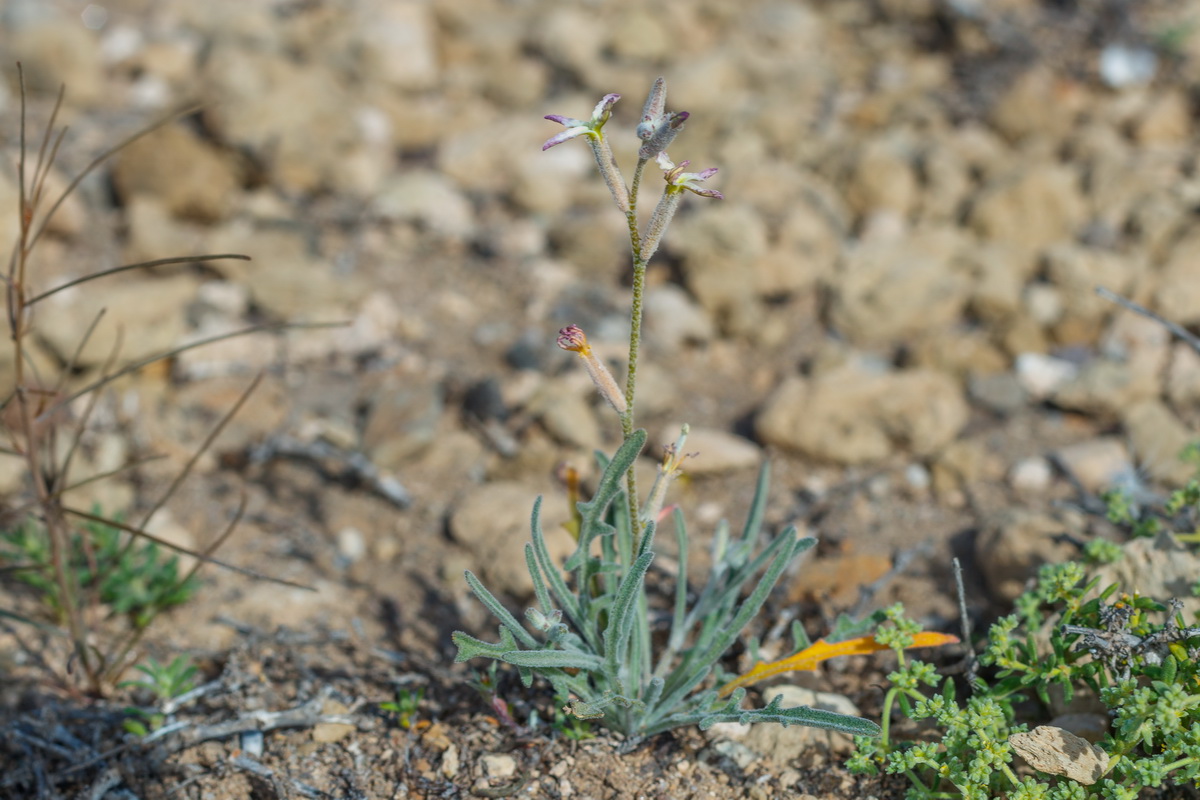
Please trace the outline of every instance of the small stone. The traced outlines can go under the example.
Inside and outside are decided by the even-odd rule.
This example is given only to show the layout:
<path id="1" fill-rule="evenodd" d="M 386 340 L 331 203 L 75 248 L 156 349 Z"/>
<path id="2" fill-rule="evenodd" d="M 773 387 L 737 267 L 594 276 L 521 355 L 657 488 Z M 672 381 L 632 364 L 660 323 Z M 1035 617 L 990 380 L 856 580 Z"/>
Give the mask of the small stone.
<path id="1" fill-rule="evenodd" d="M 1009 603 L 1020 595 L 1026 583 L 1043 563 L 1059 563 L 1073 557 L 1075 548 L 1061 539 L 1066 525 L 1047 515 L 1023 510 L 1009 510 L 998 515 L 977 538 L 975 545 L 976 562 L 983 573 L 986 585 L 996 599 Z"/>
<path id="2" fill-rule="evenodd" d="M 1187 343 L 1179 342 L 1172 346 L 1166 384 L 1167 395 L 1173 403 L 1181 406 L 1195 404 L 1200 401 L 1200 354 Z"/>
<path id="3" fill-rule="evenodd" d="M 517 761 L 509 754 L 485 754 L 480 759 L 485 773 L 489 778 L 498 779 L 512 778 L 517 772 Z"/>
<path id="4" fill-rule="evenodd" d="M 349 564 L 356 563 L 366 555 L 367 549 L 365 538 L 363 533 L 355 527 L 347 527 L 338 531 L 336 535 L 336 549 L 339 557 Z"/>
<path id="5" fill-rule="evenodd" d="M 970 282 L 957 261 L 965 246 L 965 239 L 957 229 L 947 226 L 920 231 L 900 241 L 878 240 L 861 243 L 846 255 L 843 267 L 833 279 L 830 321 L 852 341 L 866 343 L 891 343 L 924 331 L 950 325 L 958 320 L 969 299 Z"/>
<path id="6" fill-rule="evenodd" d="M 1040 726 L 1029 732 L 1012 734 L 1008 740 L 1015 751 L 1035 769 L 1051 775 L 1061 775 L 1084 785 L 1092 785 L 1104 775 L 1108 765 L 1108 755 L 1103 749 L 1063 729 L 1049 726 Z"/>
<path id="7" fill-rule="evenodd" d="M 415 221 L 436 235 L 455 240 L 466 240 L 475 231 L 475 216 L 469 200 L 450 178 L 429 170 L 412 170 L 399 173 L 387 180 L 374 200 L 376 212 L 384 219 Z"/>
<path id="8" fill-rule="evenodd" d="M 456 745 L 452 744 L 443 752 L 440 770 L 444 776 L 451 779 L 457 776 L 460 768 L 460 761 L 458 749 Z"/>
<path id="9" fill-rule="evenodd" d="M 1143 374 L 1134 362 L 1118 362 L 1103 358 L 1094 358 L 1086 363 L 1075 377 L 1056 388 L 1050 398 L 1054 404 L 1062 408 L 1101 417 L 1110 417 L 1121 414 L 1127 409 L 1140 402 L 1158 396 L 1158 381 Z"/>
<path id="10" fill-rule="evenodd" d="M 756 752 L 740 742 L 726 739 L 714 742 L 709 749 L 712 754 L 729 759 L 741 770 L 747 770 L 759 757 Z"/>
<path id="11" fill-rule="evenodd" d="M 926 490 L 931 486 L 932 478 L 929 470 L 923 464 L 915 463 L 907 466 L 904 472 L 905 480 L 909 487 L 915 491 L 922 492 Z"/>
<path id="12" fill-rule="evenodd" d="M 1172 145 L 1184 143 L 1191 138 L 1191 106 L 1189 98 L 1181 91 L 1167 91 L 1150 102 L 1140 115 L 1133 129 L 1134 140 L 1143 145 Z"/>
<path id="13" fill-rule="evenodd" d="M 1149 83 L 1153 78 L 1157 70 L 1157 56 L 1152 48 L 1115 43 L 1106 46 L 1101 52 L 1099 62 L 1099 73 L 1104 82 L 1113 89 L 1120 89 Z"/>
<path id="14" fill-rule="evenodd" d="M 1122 417 L 1139 464 L 1147 471 L 1152 478 L 1172 486 L 1184 486 L 1194 475 L 1194 466 L 1179 460 L 1186 444 L 1194 439 L 1194 433 L 1160 400 L 1148 400 L 1130 408 Z"/>
<path id="15" fill-rule="evenodd" d="M 122 148 L 113 167 L 113 185 L 126 204 L 132 196 L 140 194 L 159 197 L 174 216 L 210 223 L 223 218 L 233 209 L 232 199 L 241 182 L 238 167 L 232 155 L 203 140 L 182 124 L 175 123 L 156 130 Z"/>
<path id="16" fill-rule="evenodd" d="M 718 429 L 704 428 L 691 428 L 684 447 L 686 453 L 696 453 L 695 457 L 686 458 L 683 463 L 683 472 L 695 476 L 723 474 L 729 472 L 756 467 L 761 463 L 762 455 L 760 448 L 748 439 Z M 678 434 L 679 426 L 669 426 L 664 429 L 663 444 L 673 443 Z"/>
<path id="17" fill-rule="evenodd" d="M 1067 360 L 1040 353 L 1023 353 L 1016 358 L 1016 373 L 1019 384 L 1031 398 L 1041 401 L 1047 398 L 1061 386 L 1076 376 L 1079 370 L 1078 366 Z"/>
<path id="18" fill-rule="evenodd" d="M 970 375 L 968 382 L 968 393 L 971 399 L 994 413 L 1006 416 L 1014 415 L 1025 406 L 1028 398 L 1017 376 L 1009 371 L 984 375 Z"/>
<path id="19" fill-rule="evenodd" d="M 335 723 L 323 722 L 315 725 L 312 730 L 312 737 L 315 742 L 322 743 L 332 743 L 342 740 L 356 731 L 356 725 L 348 723 Z M 349 709 L 345 705 L 334 700 L 327 700 L 322 707 L 322 713 L 328 715 L 341 715 L 349 713 Z"/>
<path id="20" fill-rule="evenodd" d="M 1087 206 L 1080 188 L 1079 176 L 1072 167 L 1055 163 L 1026 163 L 1008 175 L 1001 176 L 989 183 L 979 194 L 969 215 L 969 224 L 983 239 L 1022 242 L 1028 247 L 1036 250 L 1057 242 L 1070 240 L 1079 226 L 1086 220 Z"/>
<path id="21" fill-rule="evenodd" d="M 373 401 L 367 414 L 362 436 L 365 452 L 377 467 L 394 471 L 434 442 L 438 422 L 444 409 L 444 393 L 440 384 L 417 376 L 396 374 L 383 377 L 375 387 L 365 387 Z"/>
<path id="22" fill-rule="evenodd" d="M 470 553 L 472 570 L 479 570 L 485 583 L 494 593 L 520 597 L 528 596 L 534 588 L 523 555 L 525 543 L 531 539 L 530 514 L 537 495 L 537 490 L 515 482 L 494 482 L 471 488 L 455 506 L 449 521 L 450 535 Z M 575 544 L 570 535 L 556 525 L 547 521 L 543 524 L 548 548 L 555 563 L 560 563 L 574 550 Z"/>
<path id="23" fill-rule="evenodd" d="M 1008 478 L 1010 486 L 1016 491 L 1024 493 L 1042 493 L 1049 487 L 1053 474 L 1051 466 L 1045 458 L 1037 457 L 1021 459 L 1010 470 Z"/>
<path id="24" fill-rule="evenodd" d="M 1076 481 L 1083 490 L 1096 495 L 1115 486 L 1123 477 L 1133 474 L 1133 466 L 1123 440 L 1116 437 L 1103 437 L 1063 446 L 1052 455 L 1061 468 Z"/>
<path id="25" fill-rule="evenodd" d="M 756 421 L 756 430 L 765 442 L 843 464 L 865 463 L 881 459 L 904 447 L 917 456 L 931 455 L 950 443 L 965 424 L 969 410 L 956 382 L 943 373 L 921 369 L 879 374 L 872 373 L 850 364 L 809 378 L 789 378 L 770 396 Z"/>
<path id="26" fill-rule="evenodd" d="M 686 343 L 701 344 L 710 341 L 715 335 L 715 325 L 706 311 L 694 302 L 684 289 L 674 284 L 665 284 L 647 290 L 645 296 L 645 322 L 643 328 L 644 340 L 647 346 L 668 357 L 678 353 Z"/>

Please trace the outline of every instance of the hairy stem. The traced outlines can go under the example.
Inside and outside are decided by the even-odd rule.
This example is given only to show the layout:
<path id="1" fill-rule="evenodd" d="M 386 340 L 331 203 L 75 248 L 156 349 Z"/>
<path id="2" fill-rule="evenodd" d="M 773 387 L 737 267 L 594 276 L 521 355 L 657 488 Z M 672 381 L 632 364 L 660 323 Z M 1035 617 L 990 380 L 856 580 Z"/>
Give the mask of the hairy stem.
<path id="1" fill-rule="evenodd" d="M 636 166 L 629 198 L 629 209 L 626 215 L 628 224 L 633 262 L 632 301 L 629 355 L 627 365 L 626 397 L 627 411 L 622 417 L 623 436 L 627 437 L 633 433 L 634 425 L 637 367 L 640 349 L 641 327 L 643 312 L 643 298 L 647 263 L 642 256 L 642 245 L 637 220 L 637 203 L 641 178 L 647 161 L 641 158 Z M 627 475 L 628 500 L 635 543 L 640 541 L 642 527 L 639 522 L 639 506 L 634 465 L 631 465 Z"/>

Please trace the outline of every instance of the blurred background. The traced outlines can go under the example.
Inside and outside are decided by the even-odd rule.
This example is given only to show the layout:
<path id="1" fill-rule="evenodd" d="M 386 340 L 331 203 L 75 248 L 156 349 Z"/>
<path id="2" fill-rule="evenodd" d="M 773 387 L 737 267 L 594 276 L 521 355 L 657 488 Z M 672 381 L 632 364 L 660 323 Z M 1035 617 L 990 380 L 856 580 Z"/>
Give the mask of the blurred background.
<path id="1" fill-rule="evenodd" d="M 620 427 L 576 364 L 553 345 L 557 328 L 578 323 L 618 370 L 624 359 L 630 269 L 624 225 L 581 142 L 540 149 L 561 128 L 544 114 L 586 118 L 605 92 L 622 94 L 608 127 L 619 162 L 631 171 L 641 102 L 655 77 L 666 76 L 669 108 L 692 113 L 670 156 L 720 170 L 709 182 L 727 199 L 687 198 L 651 271 L 639 420 L 660 443 L 692 424 L 690 476 L 676 494 L 699 536 L 746 509 L 759 463 L 775 464 L 771 522 L 797 521 L 823 536 L 817 572 L 793 578 L 787 601 L 813 601 L 828 613 L 857 603 L 859 586 L 889 573 L 897 553 L 924 547 L 908 578 L 885 589 L 934 621 L 954 618 L 945 572 L 949 555 L 990 554 L 973 566 L 980 601 L 1010 599 L 1035 565 L 1111 528 L 1094 512 L 1097 493 L 1117 483 L 1148 496 L 1193 474 L 1178 457 L 1200 420 L 1200 355 L 1155 324 L 1095 295 L 1099 284 L 1186 326 L 1200 323 L 1196 86 L 1200 78 L 1200 3 L 1150 0 L 697 0 L 686 2 L 504 0 L 366 1 L 4 0 L 0 5 L 0 249 L 10 249 L 16 227 L 20 60 L 35 149 L 61 86 L 67 91 L 57 122 L 70 126 L 48 181 L 58 190 L 100 153 L 155 121 L 183 112 L 97 168 L 61 209 L 36 253 L 34 282 L 45 287 L 122 263 L 190 254 L 243 253 L 253 257 L 124 274 L 57 295 L 40 310 L 32 356 L 50 376 L 65 363 L 100 307 L 110 312 L 79 359 L 80 378 L 96 371 L 122 334 L 121 361 L 259 323 L 345 323 L 339 327 L 239 338 L 185 353 L 121 383 L 90 433 L 80 474 L 107 470 L 152 451 L 169 457 L 83 491 L 105 509 L 136 506 L 171 477 L 257 370 L 269 376 L 159 524 L 161 534 L 195 546 L 227 519 L 235 484 L 252 487 L 251 532 L 235 538 L 234 556 L 323 586 L 323 593 L 290 598 L 213 573 L 212 605 L 237 618 L 334 624 L 388 596 L 463 598 L 461 568 L 472 567 L 510 598 L 529 592 L 519 557 L 533 495 L 544 493 L 555 521 L 567 518 L 562 465 L 591 474 L 593 449 L 616 444 Z M 404 634 L 443 656 L 448 646 L 436 621 Z M 185 634 L 217 648 L 234 634 L 201 621 Z M 21 493 L 21 472 L 0 461 L 0 492 Z M 648 174 L 642 208 L 658 198 L 657 175 Z M 12 382 L 9 354 L 0 357 L 0 383 Z"/>

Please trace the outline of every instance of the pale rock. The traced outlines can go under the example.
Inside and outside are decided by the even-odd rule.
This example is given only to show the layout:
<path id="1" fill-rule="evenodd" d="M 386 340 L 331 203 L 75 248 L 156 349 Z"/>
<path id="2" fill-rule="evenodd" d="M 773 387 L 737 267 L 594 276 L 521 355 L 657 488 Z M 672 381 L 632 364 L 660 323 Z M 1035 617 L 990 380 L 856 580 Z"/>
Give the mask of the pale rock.
<path id="1" fill-rule="evenodd" d="M 440 769 L 442 774 L 447 778 L 452 779 L 456 777 L 460 769 L 461 764 L 457 745 L 452 743 L 445 750 L 442 755 L 442 759 Z"/>
<path id="2" fill-rule="evenodd" d="M 362 436 L 364 450 L 374 465 L 386 470 L 397 470 L 435 442 L 438 424 L 445 406 L 444 392 L 440 384 L 418 375 L 393 374 L 381 378 L 374 387 L 364 387 L 364 391 L 373 400 L 366 415 Z"/>
<path id="3" fill-rule="evenodd" d="M 969 410 L 956 383 L 944 374 L 925 370 L 873 374 L 851 365 L 808 378 L 789 377 L 769 398 L 756 420 L 756 431 L 764 442 L 839 463 L 852 464 L 876 461 L 904 448 L 919 456 L 930 455 L 951 442 L 966 422 Z"/>
<path id="4" fill-rule="evenodd" d="M 412 170 L 388 177 L 374 200 L 375 211 L 382 219 L 417 222 L 436 235 L 456 240 L 465 240 L 471 236 L 475 228 L 474 213 L 466 196 L 448 177 L 429 170 Z"/>
<path id="5" fill-rule="evenodd" d="M 84 366 L 102 364 L 120 343 L 117 364 L 126 364 L 171 349 L 185 333 L 186 323 L 182 310 L 195 297 L 200 281 L 194 274 L 176 273 L 154 278 L 128 278 L 107 283 L 102 292 L 87 284 L 68 289 L 53 295 L 43 301 L 43 312 L 57 324 L 39 326 L 38 333 L 63 360 L 70 358 L 80 345 L 88 328 L 102 310 L 107 311 L 80 352 L 77 363 Z"/>
<path id="6" fill-rule="evenodd" d="M 1161 269 L 1154 304 L 1155 310 L 1167 319 L 1177 324 L 1187 326 L 1200 323 L 1200 259 L 1195 258 L 1200 249 L 1200 229 L 1194 229 L 1178 240 L 1172 248 Z"/>
<path id="7" fill-rule="evenodd" d="M 554 6 L 545 13 L 536 15 L 530 41 L 547 58 L 558 67 L 567 69 L 581 75 L 595 74 L 601 59 L 601 51 L 605 44 L 607 27 L 598 16 L 598 9 L 586 6 Z M 585 119 L 591 115 L 582 112 L 570 115 Z M 588 110 L 596 103 L 594 99 Z"/>
<path id="8" fill-rule="evenodd" d="M 1060 137 L 1069 130 L 1080 107 L 1081 94 L 1054 70 L 1039 64 L 1022 74 L 1000 97 L 993 107 L 990 117 L 993 125 L 1009 139 L 1018 140 L 1031 135 L 1039 135 L 1054 138 Z"/>
<path id="9" fill-rule="evenodd" d="M 204 237 L 201 231 L 204 227 L 188 223 L 173 216 L 170 210 L 160 197 L 148 194 L 137 194 L 129 198 L 124 210 L 128 233 L 124 255 L 126 263 L 136 263 L 162 258 L 202 252 Z"/>
<path id="10" fill-rule="evenodd" d="M 128 145 L 117 154 L 112 173 L 115 189 L 126 203 L 134 195 L 158 196 L 173 215 L 202 222 L 212 222 L 224 218 L 231 211 L 234 194 L 240 187 L 241 180 L 238 167 L 232 155 L 203 140 L 182 124 L 174 123 L 151 132 Z"/>
<path id="11" fill-rule="evenodd" d="M 1008 740 L 1016 753 L 1035 769 L 1044 773 L 1063 776 L 1080 784 L 1091 785 L 1100 779 L 1107 770 L 1109 758 L 1103 749 L 1063 729 L 1049 726 L 1039 726 L 1029 732 L 1011 734 Z"/>
<path id="12" fill-rule="evenodd" d="M 759 466 L 763 457 L 760 448 L 751 441 L 719 429 L 691 427 L 684 448 L 684 453 L 696 455 L 684 459 L 683 470 L 686 474 L 694 476 L 716 475 Z M 673 443 L 678 435 L 679 425 L 668 425 L 663 429 L 662 440 L 663 446 Z"/>
<path id="13" fill-rule="evenodd" d="M 1150 477 L 1171 486 L 1183 486 L 1194 477 L 1194 467 L 1180 460 L 1180 456 L 1185 446 L 1195 439 L 1195 434 L 1167 406 L 1157 399 L 1151 399 L 1137 404 L 1125 410 L 1122 419 L 1139 465 L 1147 471 Z"/>
<path id="14" fill-rule="evenodd" d="M 528 409 L 538 415 L 547 431 L 559 441 L 586 449 L 593 449 L 602 445 L 603 439 L 599 420 L 592 406 L 598 391 L 589 383 L 580 382 L 574 385 L 566 381 L 552 381 L 540 395 L 538 401 Z M 615 414 L 605 405 L 604 412 Z"/>
<path id="15" fill-rule="evenodd" d="M 342 168 L 345 154 L 360 144 L 361 134 L 354 116 L 357 101 L 324 65 L 300 63 L 273 53 L 251 50 L 237 45 L 235 40 L 217 40 L 205 63 L 202 81 L 210 101 L 203 107 L 204 122 L 224 144 L 245 149 L 261 162 L 276 186 L 288 193 L 309 193 L 334 184 L 337 172 Z"/>
<path id="16" fill-rule="evenodd" d="M 1097 339 L 1106 316 L 1112 313 L 1114 308 L 1112 303 L 1096 294 L 1095 287 L 1102 286 L 1121 295 L 1127 294 L 1139 269 L 1130 257 L 1103 250 L 1088 248 L 1072 243 L 1061 243 L 1050 248 L 1045 255 L 1045 268 L 1047 281 L 1058 289 L 1063 301 L 1062 317 L 1055 324 L 1055 338 L 1062 344 L 1089 344 Z"/>
<path id="17" fill-rule="evenodd" d="M 562 168 L 562 174 L 555 178 L 572 188 L 571 197 L 593 195 L 611 204 L 611 197 L 602 182 L 593 183 L 595 164 L 586 145 L 581 153 L 570 154 L 569 142 L 541 153 L 536 145 L 527 153 L 514 153 L 513 142 L 540 143 L 564 129 L 559 124 L 515 114 L 500 117 L 493 113 L 484 118 L 449 126 L 442 120 L 436 142 L 435 169 L 453 181 L 463 192 L 504 193 L 512 190 L 523 163 L 526 169 L 537 169 L 528 163 L 536 158 L 549 159 Z M 571 97 L 546 102 L 556 113 L 589 115 L 596 101 Z M 548 184 L 544 188 L 552 193 L 558 191 Z M 496 136 L 496 130 L 506 131 L 504 136 Z M 528 195 L 522 197 L 528 203 Z"/>
<path id="18" fill-rule="evenodd" d="M 1064 446 L 1054 452 L 1053 457 L 1057 464 L 1078 483 L 1083 490 L 1095 495 L 1112 488 L 1126 476 L 1133 474 L 1133 466 L 1123 440 L 1116 437 L 1101 437 Z"/>
<path id="19" fill-rule="evenodd" d="M 1099 58 L 1099 74 L 1107 85 L 1116 89 L 1122 89 L 1148 83 L 1152 80 L 1157 70 L 1157 56 L 1152 48 L 1143 46 L 1132 46 L 1121 43 L 1113 43 L 1104 47 Z"/>
<path id="20" fill-rule="evenodd" d="M 811 202 L 806 201 L 794 205 L 785 211 L 773 234 L 775 240 L 763 260 L 765 264 L 756 264 L 755 273 L 756 289 L 760 295 L 767 296 L 808 290 L 819 282 L 831 279 L 842 250 L 843 232 L 836 220 Z"/>
<path id="21" fill-rule="evenodd" d="M 607 27 L 611 29 L 608 45 L 612 52 L 623 59 L 655 62 L 663 60 L 669 54 L 673 41 L 672 32 L 663 15 L 656 13 L 651 9 L 634 6 L 617 16 Z"/>
<path id="22" fill-rule="evenodd" d="M 761 314 L 749 312 L 755 307 L 755 286 L 745 276 L 755 272 L 755 264 L 768 250 L 767 228 L 760 215 L 750 205 L 726 202 L 719 206 L 708 204 L 691 215 L 677 219 L 667 236 L 666 247 L 680 254 L 686 283 L 702 307 L 736 329 L 744 330 L 761 320 Z"/>
<path id="23" fill-rule="evenodd" d="M 524 560 L 524 545 L 531 540 L 530 520 L 532 508 L 538 492 L 523 484 L 512 482 L 493 482 L 468 489 L 463 497 L 454 507 L 449 523 L 450 535 L 470 553 L 472 569 L 478 568 L 486 585 L 493 591 L 516 597 L 526 597 L 533 593 L 533 584 Z M 571 535 L 547 518 L 543 523 L 548 548 L 555 564 L 561 564 L 576 547 Z"/>
<path id="24" fill-rule="evenodd" d="M 990 332 L 980 327 L 967 327 L 957 323 L 942 330 L 926 331 L 909 344 L 909 359 L 906 365 L 912 367 L 926 367 L 962 378 L 1001 373 L 1009 368 L 1009 359 L 991 340 Z"/>
<path id="25" fill-rule="evenodd" d="M 920 332 L 952 324 L 959 319 L 968 299 L 969 282 L 957 260 L 966 243 L 960 233 L 951 228 L 937 228 L 917 232 L 900 242 L 867 242 L 848 253 L 842 269 L 833 279 L 833 297 L 830 310 L 831 322 L 853 342 L 893 344 Z"/>
<path id="26" fill-rule="evenodd" d="M 923 464 L 913 463 L 906 466 L 904 472 L 904 477 L 906 485 L 915 492 L 920 493 L 927 491 L 931 487 L 932 481 L 932 477 L 930 472 Z"/>
<path id="27" fill-rule="evenodd" d="M 923 178 L 924 187 L 919 196 L 920 219 L 928 223 L 957 223 L 962 214 L 964 204 L 972 190 L 972 181 L 967 161 L 949 144 L 938 141 L 928 148 L 920 157 L 920 172 Z"/>
<path id="28" fill-rule="evenodd" d="M 337 742 L 342 740 L 356 732 L 356 726 L 350 723 L 330 722 L 319 722 L 313 726 L 311 734 L 314 742 L 325 744 Z M 342 703 L 331 699 L 325 701 L 322 708 L 322 715 L 344 715 L 349 713 L 350 709 Z"/>
<path id="29" fill-rule="evenodd" d="M 1033 323 L 1043 327 L 1049 327 L 1055 325 L 1062 319 L 1065 305 L 1062 293 L 1059 289 L 1049 284 L 1040 282 L 1026 284 L 1022 293 L 1022 303 L 1025 316 Z"/>
<path id="30" fill-rule="evenodd" d="M 1086 221 L 1087 206 L 1082 194 L 1078 175 L 1072 167 L 1053 163 L 1030 163 L 990 182 L 977 197 L 969 216 L 969 225 L 984 239 L 1018 242 L 1034 250 L 1074 237 L 1075 231 Z"/>
<path id="31" fill-rule="evenodd" d="M 1200 404 L 1200 355 L 1195 348 L 1184 342 L 1177 342 L 1171 347 L 1170 358 L 1166 384 L 1166 393 L 1171 402 L 1180 406 Z"/>
<path id="32" fill-rule="evenodd" d="M 353 527 L 346 527 L 337 531 L 335 540 L 337 553 L 340 558 L 348 564 L 353 564 L 361 560 L 367 553 L 366 539 L 362 531 Z"/>
<path id="33" fill-rule="evenodd" d="M 512 778 L 517 772 L 517 763 L 515 758 L 508 754 L 485 754 L 480 758 L 485 774 L 490 778 L 499 779 Z"/>
<path id="34" fill-rule="evenodd" d="M 1167 366 L 1170 358 L 1171 334 L 1160 322 L 1132 313 L 1120 313 L 1115 316 L 1105 331 L 1100 343 L 1100 351 L 1105 357 L 1129 363 L 1149 380 L 1156 382 L 1158 374 Z"/>
<path id="35" fill-rule="evenodd" d="M 1200 574 L 1200 558 L 1192 547 L 1181 542 L 1170 533 L 1164 531 L 1152 538 L 1135 538 L 1122 544 L 1123 557 L 1112 563 L 1098 566 L 1092 573 L 1102 587 L 1117 583 L 1123 591 L 1158 600 L 1176 598 L 1182 602 L 1184 619 L 1192 619 L 1200 610 L 1200 598 L 1194 596 L 1191 590 Z"/>
<path id="36" fill-rule="evenodd" d="M 986 322 L 995 323 L 1006 321 L 1021 312 L 1023 292 L 1026 283 L 1036 271 L 1037 263 L 1028 249 L 1008 242 L 996 241 L 981 243 L 968 249 L 964 256 L 964 262 L 972 275 L 973 283 L 971 290 L 970 305 L 973 312 Z"/>
<path id="37" fill-rule="evenodd" d="M 1140 145 L 1174 145 L 1186 143 L 1190 140 L 1192 132 L 1191 120 L 1192 116 L 1191 100 L 1183 90 L 1168 90 L 1157 96 L 1146 106 L 1133 128 L 1133 137 Z"/>
<path id="38" fill-rule="evenodd" d="M 916 176 L 909 156 L 899 141 L 886 139 L 873 139 L 865 144 L 858 154 L 846 191 L 847 202 L 862 217 L 879 210 L 888 210 L 907 217 L 915 205 L 919 190 Z"/>
<path id="39" fill-rule="evenodd" d="M 1037 569 L 1044 563 L 1060 563 L 1075 556 L 1075 548 L 1064 540 L 1065 524 L 1050 516 L 1021 509 L 1013 509 L 1003 512 L 988 523 L 975 542 L 975 560 L 993 597 L 1001 602 L 1011 602 L 1023 592 L 1026 582 L 1036 575 Z"/>
<path id="40" fill-rule="evenodd" d="M 1053 477 L 1053 471 L 1051 465 L 1044 457 L 1030 457 L 1018 461 L 1010 470 L 1008 476 L 1009 485 L 1016 491 L 1021 493 L 1038 494 L 1045 492 L 1049 487 Z"/>
<path id="41" fill-rule="evenodd" d="M 1029 398 L 1018 377 L 1013 372 L 998 372 L 986 374 L 971 374 L 968 380 L 968 393 L 971 399 L 994 413 L 1004 416 L 1013 415 L 1025 407 Z"/>
<path id="42" fill-rule="evenodd" d="M 392 90 L 408 91 L 433 89 L 438 84 L 439 74 L 437 32 L 432 5 L 424 2 L 402 2 L 371 6 L 359 6 L 358 18 L 355 22 L 352 49 L 359 61 L 358 67 L 362 74 Z"/>
<path id="43" fill-rule="evenodd" d="M 21 62 L 27 89 L 33 95 L 54 96 L 62 86 L 68 87 L 67 102 L 72 106 L 90 107 L 99 105 L 111 97 L 101 44 L 101 35 L 72 20 L 51 17 L 34 20 L 27 25 L 19 25 L 17 29 L 6 31 L 6 61 L 10 67 L 15 62 Z"/>
<path id="44" fill-rule="evenodd" d="M 1130 406 L 1158 395 L 1158 386 L 1155 378 L 1145 376 L 1131 363 L 1122 363 L 1103 358 L 1093 358 L 1084 364 L 1076 376 L 1057 387 L 1049 398 L 1055 405 L 1065 409 L 1103 417 L 1117 416 Z"/>
<path id="45" fill-rule="evenodd" d="M 705 310 L 696 304 L 683 288 L 675 284 L 667 283 L 647 289 L 644 296 L 645 317 L 642 330 L 645 344 L 662 355 L 668 357 L 679 353 L 685 344 L 700 344 L 710 342 L 716 333 L 714 324 Z"/>
<path id="46" fill-rule="evenodd" d="M 729 740 L 717 740 L 710 745 L 707 752 L 723 759 L 728 759 L 740 770 L 748 770 L 758 759 L 758 755 L 751 749 L 740 742 Z"/>
<path id="47" fill-rule="evenodd" d="M 1022 353 L 1017 357 L 1015 367 L 1017 379 L 1022 389 L 1033 399 L 1039 401 L 1044 400 L 1051 396 L 1061 387 L 1076 377 L 1080 371 L 1077 365 L 1064 359 L 1040 353 Z"/>

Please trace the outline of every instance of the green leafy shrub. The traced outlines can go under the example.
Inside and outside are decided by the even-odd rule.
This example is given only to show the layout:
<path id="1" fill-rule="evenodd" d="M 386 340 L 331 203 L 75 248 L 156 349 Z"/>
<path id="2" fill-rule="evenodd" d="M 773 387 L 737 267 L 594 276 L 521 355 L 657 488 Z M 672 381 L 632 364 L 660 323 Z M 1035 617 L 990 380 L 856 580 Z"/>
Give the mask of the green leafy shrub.
<path id="1" fill-rule="evenodd" d="M 980 664 L 996 671 L 992 682 L 978 681 L 965 705 L 958 701 L 952 679 L 940 679 L 931 664 L 904 659 L 903 646 L 915 627 L 897 606 L 876 638 L 894 648 L 900 667 L 890 674 L 881 739 L 859 738 L 849 766 L 857 772 L 906 774 L 912 785 L 906 796 L 912 800 L 963 796 L 969 800 L 1000 798 L 1008 800 L 1081 800 L 1085 798 L 1133 800 L 1143 788 L 1189 784 L 1200 787 L 1200 667 L 1197 663 L 1200 628 L 1184 627 L 1177 603 L 1166 607 L 1146 597 L 1119 595 L 1115 584 L 1097 593 L 1097 580 L 1086 582 L 1081 564 L 1044 565 L 1034 588 L 1017 599 L 1015 613 L 993 624 Z M 1080 691 L 1095 696 L 1111 718 L 1111 727 L 1099 746 L 1108 759 L 1101 778 L 1090 784 L 1058 775 L 1017 776 L 1009 736 L 1026 731 L 1030 723 L 1047 722 L 1054 694 L 1068 702 Z M 897 709 L 912 720 L 932 720 L 941 738 L 931 742 L 899 742 L 890 736 L 889 716 Z M 1018 717 L 1017 710 L 1025 700 L 1035 700 L 1043 718 Z M 927 692 L 940 684 L 940 693 Z"/>

